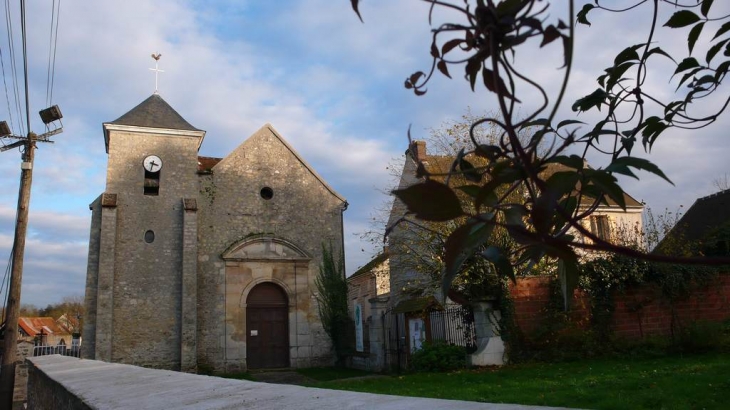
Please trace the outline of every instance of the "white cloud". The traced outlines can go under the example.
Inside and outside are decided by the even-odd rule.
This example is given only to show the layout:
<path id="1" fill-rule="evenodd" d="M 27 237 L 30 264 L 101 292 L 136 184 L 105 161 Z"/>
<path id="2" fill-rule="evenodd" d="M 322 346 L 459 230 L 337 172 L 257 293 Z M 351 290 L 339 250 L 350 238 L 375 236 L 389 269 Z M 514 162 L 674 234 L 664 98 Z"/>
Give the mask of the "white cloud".
<path id="1" fill-rule="evenodd" d="M 389 186 L 388 162 L 403 155 L 409 123 L 414 138 L 423 138 L 429 129 L 459 117 L 469 105 L 476 113 L 496 108 L 492 97 L 482 91 L 471 93 L 460 68 L 452 69 L 452 81 L 437 73 L 425 97 L 416 97 L 402 85 L 409 73 L 429 68 L 430 28 L 427 23 L 428 5 L 415 1 L 372 0 L 361 4 L 365 24 L 360 23 L 347 1 L 315 0 L 304 2 L 195 2 L 134 0 L 122 2 L 63 2 L 56 65 L 54 100 L 64 113 L 64 133 L 54 138 L 56 144 L 41 144 L 35 168 L 28 253 L 38 259 L 27 264 L 29 284 L 23 296 L 41 305 L 71 294 L 82 294 L 89 221 L 88 205 L 105 189 L 106 161 L 101 123 L 118 118 L 155 91 L 150 53 L 161 52 L 160 94 L 193 125 L 208 131 L 201 155 L 224 156 L 267 121 L 273 124 L 292 145 L 352 205 L 345 215 L 348 271 L 354 271 L 379 247 L 360 242 L 355 233 L 368 229 L 370 216 L 383 197 L 377 190 Z M 686 205 L 711 191 L 711 179 L 728 171 L 724 155 L 730 147 L 721 131 L 727 124 L 726 120 L 704 131 L 663 134 L 650 157 L 677 183 L 676 189 L 655 177 L 642 174 L 641 182 L 626 181 L 627 190 L 657 209 L 680 201 Z M 579 27 L 581 53 L 559 115 L 572 117 L 571 102 L 596 87 L 595 79 L 625 44 L 643 41 L 640 18 L 596 13 L 591 28 Z M 29 39 L 33 129 L 43 129 L 34 113 L 44 106 L 50 3 L 29 2 Z M 17 150 L 0 153 L 0 251 L 8 252 L 17 198 L 20 159 Z M 519 56 L 517 62 L 553 90 L 560 81 L 562 55 L 557 44 Z M 686 43 L 660 38 L 666 48 L 683 52 Z M 667 89 L 664 76 L 647 84 L 656 89 Z M 535 104 L 534 93 L 528 92 L 525 104 Z M 614 35 L 606 35 L 605 27 L 620 27 Z M 588 114 L 578 118 L 592 120 Z M 716 4 L 718 10 L 729 6 Z"/>

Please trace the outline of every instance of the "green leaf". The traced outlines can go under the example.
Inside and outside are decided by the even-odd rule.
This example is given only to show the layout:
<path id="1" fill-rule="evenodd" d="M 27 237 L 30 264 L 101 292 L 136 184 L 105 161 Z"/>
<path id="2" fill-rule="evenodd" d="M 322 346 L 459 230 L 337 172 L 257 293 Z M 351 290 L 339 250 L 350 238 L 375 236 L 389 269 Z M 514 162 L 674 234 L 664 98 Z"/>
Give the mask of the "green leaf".
<path id="1" fill-rule="evenodd" d="M 615 57 L 614 64 L 616 66 L 620 64 L 625 62 L 634 60 L 639 61 L 639 56 L 636 50 L 644 46 L 646 44 L 638 44 L 628 47 L 622 51 Z"/>
<path id="2" fill-rule="evenodd" d="M 561 164 L 573 169 L 578 170 L 582 169 L 584 164 L 583 158 L 577 155 L 573 154 L 569 156 L 556 156 L 550 159 L 547 163 L 556 163 Z"/>
<path id="3" fill-rule="evenodd" d="M 525 123 L 520 126 L 520 130 L 521 129 L 533 126 L 546 126 L 550 127 L 549 119 L 545 118 L 540 118 Z"/>
<path id="4" fill-rule="evenodd" d="M 466 41 L 462 39 L 453 39 L 448 41 L 442 46 L 441 55 L 445 55 L 460 44 Z"/>
<path id="5" fill-rule="evenodd" d="M 727 73 L 729 68 L 730 68 L 730 60 L 727 60 L 718 65 L 715 75 L 715 82 L 720 82 L 724 77 Z"/>
<path id="6" fill-rule="evenodd" d="M 650 149 L 657 138 L 669 125 L 665 123 L 659 118 L 655 116 L 653 116 L 646 119 L 643 123 L 639 125 L 639 129 L 642 129 L 642 142 L 645 149 L 647 148 L 647 143 Z"/>
<path id="7" fill-rule="evenodd" d="M 624 73 L 631 67 L 637 63 L 634 62 L 627 62 L 617 66 L 613 67 L 607 70 L 609 73 L 608 81 L 606 83 L 606 89 L 611 90 L 616 83 L 619 82 Z"/>
<path id="8" fill-rule="evenodd" d="M 679 73 L 692 68 L 699 67 L 699 63 L 695 58 L 691 57 L 687 57 L 679 63 L 673 75 L 673 76 Z"/>
<path id="9" fill-rule="evenodd" d="M 475 209 L 480 210 L 482 206 L 492 207 L 496 205 L 498 199 L 495 190 L 499 184 L 495 181 L 490 181 L 489 183 L 485 184 L 480 188 L 479 192 L 475 198 Z"/>
<path id="10" fill-rule="evenodd" d="M 580 179 L 579 174 L 575 171 L 560 171 L 562 172 L 557 172 L 552 175 L 546 180 L 546 184 L 551 191 L 555 193 L 555 199 L 559 199 L 575 190 Z"/>
<path id="11" fill-rule="evenodd" d="M 450 74 L 449 74 L 446 62 L 447 61 L 441 60 L 437 63 L 437 68 L 440 72 L 446 76 L 446 77 L 451 78 Z"/>
<path id="12" fill-rule="evenodd" d="M 714 0 L 703 0 L 701 6 L 701 12 L 704 17 L 708 17 L 707 16 L 712 5 Z"/>
<path id="13" fill-rule="evenodd" d="M 573 124 L 585 124 L 584 122 L 576 120 L 564 120 L 557 124 L 556 130 L 561 128 L 561 127 Z"/>
<path id="14" fill-rule="evenodd" d="M 496 10 L 499 17 L 502 17 L 507 15 L 512 16 L 516 15 L 522 9 L 530 3 L 528 1 L 518 0 L 502 0 L 497 6 Z"/>
<path id="15" fill-rule="evenodd" d="M 480 182 L 482 178 L 482 174 L 467 160 L 460 156 L 457 163 L 459 168 L 466 180 L 473 182 Z"/>
<path id="16" fill-rule="evenodd" d="M 594 107 L 598 108 L 599 112 L 601 104 L 604 104 L 606 99 L 609 95 L 603 89 L 599 88 L 592 93 L 584 97 L 579 99 L 573 104 L 572 109 L 573 111 L 584 112 L 589 110 Z"/>
<path id="17" fill-rule="evenodd" d="M 559 32 L 553 25 L 550 25 L 544 30 L 543 35 L 543 39 L 540 45 L 541 48 L 555 40 L 560 37 L 560 33 Z"/>
<path id="18" fill-rule="evenodd" d="M 597 170 L 587 169 L 583 171 L 590 182 L 604 193 L 607 197 L 611 199 L 625 211 L 626 208 L 624 193 L 620 186 L 619 186 L 615 177 L 604 170 Z"/>
<path id="19" fill-rule="evenodd" d="M 495 84 L 494 72 L 484 67 L 482 70 L 484 84 L 489 91 L 499 94 L 515 101 L 519 103 L 521 101 L 514 97 L 509 91 L 505 83 L 501 77 L 498 77 Z"/>
<path id="20" fill-rule="evenodd" d="M 606 169 L 606 171 L 618 173 L 625 175 L 631 176 L 638 179 L 631 171 L 630 168 L 640 169 L 654 174 L 664 179 L 671 184 L 674 185 L 672 181 L 654 164 L 647 160 L 642 158 L 632 157 L 627 156 L 615 159 Z"/>
<path id="21" fill-rule="evenodd" d="M 493 218 L 493 214 L 480 215 L 480 220 L 474 219 L 459 227 L 452 232 L 447 239 L 445 244 L 444 261 L 444 270 L 442 276 L 442 289 L 446 295 L 453 281 L 459 273 L 464 262 L 476 252 L 476 250 L 486 243 L 489 239 L 493 230 L 494 224 L 490 222 Z"/>
<path id="22" fill-rule="evenodd" d="M 460 200 L 452 189 L 444 184 L 433 180 L 427 180 L 425 182 L 413 185 L 404 189 L 399 189 L 391 192 L 405 204 L 409 212 L 413 213 L 417 218 L 429 221 L 448 221 L 463 215 L 464 213 L 462 209 Z"/>
<path id="23" fill-rule="evenodd" d="M 698 67 L 684 74 L 681 79 L 677 86 L 677 90 L 690 78 L 700 71 L 702 71 L 704 67 Z"/>
<path id="24" fill-rule="evenodd" d="M 357 15 L 361 22 L 364 22 L 359 11 L 359 0 L 351 0 L 351 5 L 353 10 Z"/>
<path id="25" fill-rule="evenodd" d="M 716 33 L 712 40 L 716 40 L 715 39 L 729 31 L 730 31 L 730 22 L 726 22 L 728 23 L 724 23 Z"/>
<path id="26" fill-rule="evenodd" d="M 676 62 L 669 54 L 664 51 L 659 47 L 652 48 L 654 49 L 649 50 L 647 54 L 647 58 L 653 54 L 657 54 L 662 55 L 670 59 L 674 62 L 676 63 Z"/>
<path id="27" fill-rule="evenodd" d="M 725 39 L 712 46 L 708 51 L 706 55 L 706 62 L 709 64 L 714 57 L 719 51 L 730 39 Z"/>
<path id="28" fill-rule="evenodd" d="M 467 78 L 468 78 L 473 92 L 475 90 L 476 78 L 479 71 L 482 65 L 482 61 L 474 56 L 468 60 L 465 69 Z"/>
<path id="29" fill-rule="evenodd" d="M 494 265 L 497 272 L 500 276 L 510 278 L 514 283 L 516 280 L 514 273 L 513 267 L 509 260 L 504 254 L 501 249 L 495 246 L 489 246 L 486 250 L 481 253 L 483 257 Z"/>
<path id="30" fill-rule="evenodd" d="M 630 156 L 633 147 L 636 141 L 636 137 L 634 136 L 627 136 L 621 138 L 621 144 L 624 149 L 626 149 L 627 152 Z"/>
<path id="31" fill-rule="evenodd" d="M 584 5 L 582 9 L 576 15 L 578 23 L 583 24 L 590 26 L 591 26 L 591 24 L 587 19 L 587 13 L 595 7 L 593 4 L 588 3 Z"/>
<path id="32" fill-rule="evenodd" d="M 475 198 L 479 195 L 480 187 L 477 185 L 463 185 L 455 188 L 463 192 L 469 196 L 473 198 Z"/>
<path id="33" fill-rule="evenodd" d="M 670 18 L 664 25 L 665 27 L 676 28 L 684 27 L 697 22 L 701 20 L 701 18 L 691 11 L 687 10 L 682 10 L 673 14 Z"/>
<path id="34" fill-rule="evenodd" d="M 689 54 L 691 54 L 698 38 L 703 28 L 705 23 L 701 21 L 701 23 L 696 24 L 691 30 L 688 36 L 688 42 Z"/>

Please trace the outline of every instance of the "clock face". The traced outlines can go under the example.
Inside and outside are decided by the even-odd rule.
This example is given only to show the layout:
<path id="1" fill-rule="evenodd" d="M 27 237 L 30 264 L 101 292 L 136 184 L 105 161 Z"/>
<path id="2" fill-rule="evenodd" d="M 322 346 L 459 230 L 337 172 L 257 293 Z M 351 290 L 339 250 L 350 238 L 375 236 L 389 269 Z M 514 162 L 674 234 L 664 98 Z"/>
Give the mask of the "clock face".
<path id="1" fill-rule="evenodd" d="M 150 155 L 145 158 L 143 162 L 144 169 L 149 172 L 159 172 L 162 166 L 162 161 L 159 157 L 154 155 Z"/>

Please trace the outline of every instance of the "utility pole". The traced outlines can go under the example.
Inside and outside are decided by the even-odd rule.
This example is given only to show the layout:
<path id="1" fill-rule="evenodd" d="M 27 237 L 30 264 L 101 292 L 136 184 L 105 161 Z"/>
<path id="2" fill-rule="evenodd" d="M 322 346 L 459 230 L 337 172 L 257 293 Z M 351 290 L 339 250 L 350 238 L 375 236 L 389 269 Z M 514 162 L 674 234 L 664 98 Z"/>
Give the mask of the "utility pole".
<path id="1" fill-rule="evenodd" d="M 14 241 L 12 251 L 12 266 L 6 310 L 4 341 L 0 371 L 0 410 L 12 410 L 13 404 L 13 395 L 15 384 L 15 369 L 17 362 L 17 343 L 24 255 L 28 222 L 34 155 L 37 141 L 53 143 L 48 138 L 63 131 L 62 126 L 49 130 L 48 125 L 61 119 L 62 115 L 58 106 L 54 105 L 39 112 L 41 119 L 46 126 L 47 132 L 37 136 L 31 131 L 30 114 L 28 67 L 26 40 L 25 0 L 20 0 L 25 92 L 25 107 L 27 136 L 16 136 L 12 134 L 8 124 L 4 121 L 0 121 L 0 139 L 11 138 L 18 140 L 10 144 L 0 146 L 0 152 L 16 147 L 24 146 L 21 167 L 21 173 Z"/>
<path id="2" fill-rule="evenodd" d="M 2 366 L 0 372 L 0 398 L 2 398 L 0 409 L 12 409 L 14 384 L 17 355 L 18 322 L 19 316 L 24 255 L 31 190 L 35 145 L 35 136 L 31 131 L 24 144 L 25 148 L 22 159 L 20 184 L 12 259 L 12 267 L 6 315 L 2 361 Z"/>

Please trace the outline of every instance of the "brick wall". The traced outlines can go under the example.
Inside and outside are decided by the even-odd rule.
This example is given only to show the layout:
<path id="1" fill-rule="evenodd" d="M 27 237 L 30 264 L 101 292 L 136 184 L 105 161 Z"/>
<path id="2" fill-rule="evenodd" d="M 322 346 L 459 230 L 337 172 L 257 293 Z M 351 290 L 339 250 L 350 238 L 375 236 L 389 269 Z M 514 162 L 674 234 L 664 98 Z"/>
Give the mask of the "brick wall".
<path id="1" fill-rule="evenodd" d="M 668 302 L 662 297 L 659 289 L 652 285 L 646 285 L 615 295 L 616 307 L 613 316 L 612 328 L 616 336 L 627 338 L 639 338 L 652 335 L 668 335 L 671 331 L 671 308 Z M 696 293 L 688 299 L 676 304 L 677 318 L 682 325 L 702 320 L 722 321 L 730 318 L 730 274 L 721 274 L 713 285 Z M 517 285 L 511 286 L 511 294 L 514 302 L 516 319 L 522 330 L 529 335 L 537 330 L 543 320 L 544 311 L 550 299 L 549 277 L 527 277 L 518 279 Z M 587 296 L 579 290 L 575 292 L 572 318 L 587 324 L 590 318 Z"/>

